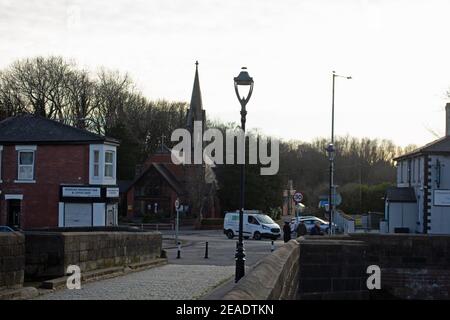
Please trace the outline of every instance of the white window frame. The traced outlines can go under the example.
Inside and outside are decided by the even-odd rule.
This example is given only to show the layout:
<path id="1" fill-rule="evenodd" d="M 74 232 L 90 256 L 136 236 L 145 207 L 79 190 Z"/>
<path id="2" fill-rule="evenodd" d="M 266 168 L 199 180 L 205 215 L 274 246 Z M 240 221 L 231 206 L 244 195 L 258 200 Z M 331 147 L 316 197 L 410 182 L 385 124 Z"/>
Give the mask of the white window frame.
<path id="1" fill-rule="evenodd" d="M 13 181 L 16 183 L 35 183 L 36 181 L 35 177 L 36 157 L 36 151 L 37 147 L 35 146 L 28 146 L 22 145 L 20 146 L 16 146 L 17 156 L 17 180 Z M 30 179 L 21 179 L 20 176 L 20 154 L 23 152 L 31 152 L 33 155 L 32 174 L 32 178 Z"/>
<path id="2" fill-rule="evenodd" d="M 104 155 L 105 162 L 104 165 L 104 175 L 105 179 L 114 179 L 115 177 L 115 152 L 111 150 L 105 150 Z M 111 166 L 112 168 L 112 176 L 107 176 L 106 173 L 107 166 Z M 108 153 L 112 154 L 112 162 L 106 162 L 106 156 Z"/>
<path id="3" fill-rule="evenodd" d="M 115 185 L 116 183 L 117 153 L 117 149 L 116 145 L 108 144 L 90 144 L 89 163 L 89 183 L 96 185 Z M 109 177 L 105 176 L 105 156 L 107 152 L 113 152 L 113 177 Z M 99 153 L 99 162 L 98 166 L 99 170 L 99 176 L 94 176 L 95 167 L 94 160 L 94 155 L 97 150 Z"/>
<path id="4" fill-rule="evenodd" d="M 100 156 L 100 150 L 93 150 L 93 173 L 92 173 L 94 178 L 99 178 L 100 176 Z M 98 155 L 97 160 L 95 162 L 96 154 Z M 97 170 L 97 175 L 96 173 Z"/>

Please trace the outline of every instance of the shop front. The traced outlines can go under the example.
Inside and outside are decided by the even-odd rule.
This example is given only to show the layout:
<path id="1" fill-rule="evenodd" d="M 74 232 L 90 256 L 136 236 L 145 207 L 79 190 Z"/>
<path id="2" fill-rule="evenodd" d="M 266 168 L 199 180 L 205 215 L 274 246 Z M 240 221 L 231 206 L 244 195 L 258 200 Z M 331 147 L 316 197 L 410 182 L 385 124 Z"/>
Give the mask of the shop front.
<path id="1" fill-rule="evenodd" d="M 72 186 L 64 185 L 60 187 L 60 196 L 58 222 L 58 227 L 75 227 L 98 226 L 116 226 L 118 223 L 118 213 L 119 191 L 118 187 L 114 186 Z"/>

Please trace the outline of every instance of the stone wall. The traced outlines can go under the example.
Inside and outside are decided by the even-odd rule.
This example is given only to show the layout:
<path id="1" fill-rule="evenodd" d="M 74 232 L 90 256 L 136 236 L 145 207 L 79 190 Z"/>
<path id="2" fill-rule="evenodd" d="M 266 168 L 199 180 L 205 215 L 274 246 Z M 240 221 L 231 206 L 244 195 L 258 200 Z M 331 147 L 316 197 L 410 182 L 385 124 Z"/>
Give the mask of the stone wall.
<path id="1" fill-rule="evenodd" d="M 298 296 L 299 299 L 361 299 L 369 297 L 366 286 L 367 275 L 365 272 L 367 267 L 365 260 L 368 247 L 364 242 L 351 240 L 334 240 L 310 237 L 312 239 L 300 240 L 300 265 L 299 272 L 300 282 Z"/>
<path id="2" fill-rule="evenodd" d="M 426 235 L 404 234 L 387 235 L 381 234 L 352 234 L 349 238 L 364 241 L 368 246 L 368 253 L 366 260 L 368 265 L 375 264 L 381 268 L 381 284 L 382 290 L 394 298 L 409 299 L 450 299 L 450 236 L 438 235 Z"/>
<path id="3" fill-rule="evenodd" d="M 228 300 L 269 300 L 292 299 L 296 299 L 298 289 L 299 277 L 298 269 L 299 267 L 299 243 L 295 240 L 291 240 L 286 244 L 261 260 L 252 270 L 248 271 L 246 276 L 240 280 L 238 284 L 222 298 Z"/>
<path id="4" fill-rule="evenodd" d="M 162 248 L 162 235 L 158 232 L 100 232 L 26 232 L 26 256 L 25 278 L 30 279 L 37 279 L 52 278 L 64 276 L 69 265 L 78 265 L 83 272 L 99 269 L 143 263 L 160 257 Z"/>
<path id="5" fill-rule="evenodd" d="M 292 240 L 262 260 L 239 281 L 230 292 L 225 295 L 223 299 L 256 299 L 260 300 L 275 299 L 450 299 L 450 236 L 399 234 L 392 235 L 364 234 L 351 234 L 351 235 L 328 237 L 308 237 Z M 367 267 L 371 265 L 378 265 L 381 270 L 381 290 L 367 290 L 367 277 Z"/>
<path id="6" fill-rule="evenodd" d="M 12 233 L 0 233 L 0 289 L 18 288 L 22 287 L 24 278 L 25 247 L 24 238 L 22 234 L 16 232 Z"/>
<path id="7" fill-rule="evenodd" d="M 368 250 L 367 262 L 370 264 L 377 264 L 383 268 L 430 268 L 437 269 L 446 268 L 450 269 L 450 236 L 427 235 L 411 234 L 351 234 L 348 239 L 364 241 L 368 246 Z"/>

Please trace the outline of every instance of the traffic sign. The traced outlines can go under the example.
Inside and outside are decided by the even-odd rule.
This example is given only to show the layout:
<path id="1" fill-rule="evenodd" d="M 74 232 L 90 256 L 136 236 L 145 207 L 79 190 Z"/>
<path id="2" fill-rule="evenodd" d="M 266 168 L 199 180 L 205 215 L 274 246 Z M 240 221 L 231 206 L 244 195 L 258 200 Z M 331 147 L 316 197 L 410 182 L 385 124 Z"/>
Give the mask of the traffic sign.
<path id="1" fill-rule="evenodd" d="M 175 208 L 178 209 L 180 205 L 179 203 L 179 199 L 177 198 L 175 201 Z"/>
<path id="2" fill-rule="evenodd" d="M 302 193 L 298 192 L 297 192 L 293 195 L 293 199 L 296 203 L 300 203 L 303 199 L 303 197 Z"/>
<path id="3" fill-rule="evenodd" d="M 335 206 L 339 206 L 342 202 L 342 197 L 340 193 L 335 193 L 334 197 L 332 198 L 334 198 L 332 202 Z"/>

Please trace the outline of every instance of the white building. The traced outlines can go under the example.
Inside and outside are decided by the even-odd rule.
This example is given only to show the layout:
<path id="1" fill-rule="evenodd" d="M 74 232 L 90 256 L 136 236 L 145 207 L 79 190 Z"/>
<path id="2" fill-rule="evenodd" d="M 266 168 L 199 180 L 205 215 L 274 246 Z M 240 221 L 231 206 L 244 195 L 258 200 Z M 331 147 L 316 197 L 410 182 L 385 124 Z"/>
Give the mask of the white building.
<path id="1" fill-rule="evenodd" d="M 394 159 L 397 163 L 397 186 L 388 190 L 385 199 L 385 212 L 386 228 L 389 233 L 400 232 L 434 234 L 450 234 L 450 102 L 446 107 L 446 136 L 413 151 Z"/>

